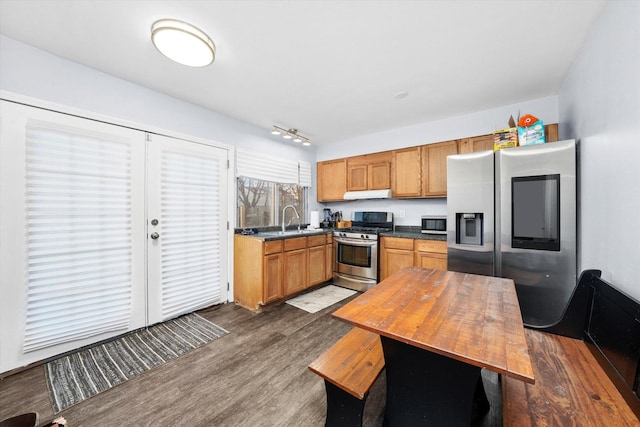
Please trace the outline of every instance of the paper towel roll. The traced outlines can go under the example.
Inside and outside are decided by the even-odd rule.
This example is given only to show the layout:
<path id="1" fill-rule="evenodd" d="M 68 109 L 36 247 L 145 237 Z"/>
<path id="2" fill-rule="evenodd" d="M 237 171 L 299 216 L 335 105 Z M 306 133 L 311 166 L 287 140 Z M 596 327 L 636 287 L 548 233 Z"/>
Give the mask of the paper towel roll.
<path id="1" fill-rule="evenodd" d="M 310 214 L 310 227 L 313 228 L 319 228 L 320 223 L 319 222 L 319 212 L 317 211 L 311 211 Z"/>

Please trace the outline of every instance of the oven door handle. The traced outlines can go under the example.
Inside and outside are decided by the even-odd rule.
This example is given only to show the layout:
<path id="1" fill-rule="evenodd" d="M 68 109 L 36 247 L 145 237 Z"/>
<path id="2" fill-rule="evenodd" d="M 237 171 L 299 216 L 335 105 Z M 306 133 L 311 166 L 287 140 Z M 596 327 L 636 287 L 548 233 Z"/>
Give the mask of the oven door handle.
<path id="1" fill-rule="evenodd" d="M 335 237 L 334 236 L 334 241 L 338 243 L 341 243 L 347 245 L 366 247 L 371 247 L 376 245 L 378 241 L 368 241 L 352 240 L 348 240 Z"/>
<path id="2" fill-rule="evenodd" d="M 352 277 L 346 276 L 336 272 L 333 274 L 343 280 L 364 284 L 376 284 L 376 281 L 372 279 L 359 279 Z"/>

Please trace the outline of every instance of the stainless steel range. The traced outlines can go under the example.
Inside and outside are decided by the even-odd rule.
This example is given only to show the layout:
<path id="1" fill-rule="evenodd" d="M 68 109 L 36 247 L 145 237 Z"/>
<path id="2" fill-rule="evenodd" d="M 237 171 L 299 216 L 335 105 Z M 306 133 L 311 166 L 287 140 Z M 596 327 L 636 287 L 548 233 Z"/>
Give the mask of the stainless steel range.
<path id="1" fill-rule="evenodd" d="M 344 229 L 334 230 L 334 241 L 336 245 L 336 257 L 334 266 L 333 283 L 337 285 L 360 291 L 365 291 L 378 283 L 378 261 L 379 257 L 378 238 L 380 232 L 393 230 L 393 212 L 353 212 L 352 227 Z"/>

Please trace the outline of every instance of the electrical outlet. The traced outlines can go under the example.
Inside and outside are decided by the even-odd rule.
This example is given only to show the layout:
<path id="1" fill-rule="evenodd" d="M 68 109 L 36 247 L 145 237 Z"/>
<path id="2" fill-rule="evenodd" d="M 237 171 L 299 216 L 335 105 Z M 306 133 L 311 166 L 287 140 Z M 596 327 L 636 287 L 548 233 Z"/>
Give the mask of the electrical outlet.
<path id="1" fill-rule="evenodd" d="M 406 214 L 405 210 L 400 210 L 396 212 L 396 218 L 400 219 L 404 219 L 406 215 Z"/>

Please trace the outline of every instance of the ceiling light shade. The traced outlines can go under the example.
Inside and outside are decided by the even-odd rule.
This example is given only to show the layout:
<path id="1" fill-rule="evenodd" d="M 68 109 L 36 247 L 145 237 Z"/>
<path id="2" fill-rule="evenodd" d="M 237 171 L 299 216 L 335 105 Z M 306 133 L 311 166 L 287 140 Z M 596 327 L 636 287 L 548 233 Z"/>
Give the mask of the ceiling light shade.
<path id="1" fill-rule="evenodd" d="M 275 128 L 270 132 L 274 135 L 280 135 L 281 133 L 279 129 Z"/>
<path id="2" fill-rule="evenodd" d="M 304 146 L 310 146 L 311 144 L 312 143 L 308 140 L 305 140 L 303 143 Z"/>
<path id="3" fill-rule="evenodd" d="M 293 138 L 292 137 L 288 132 L 287 134 L 283 135 L 283 138 L 288 140 L 289 139 Z"/>
<path id="4" fill-rule="evenodd" d="M 154 46 L 164 55 L 170 59 L 181 64 L 194 67 L 202 67 L 211 64 L 215 58 L 215 46 L 207 34 L 195 27 L 185 22 L 171 19 L 164 19 L 155 22 L 151 28 L 151 36 Z"/>
<path id="5" fill-rule="evenodd" d="M 302 139 L 298 136 L 296 136 L 293 141 L 297 143 L 303 142 L 302 141 Z"/>

